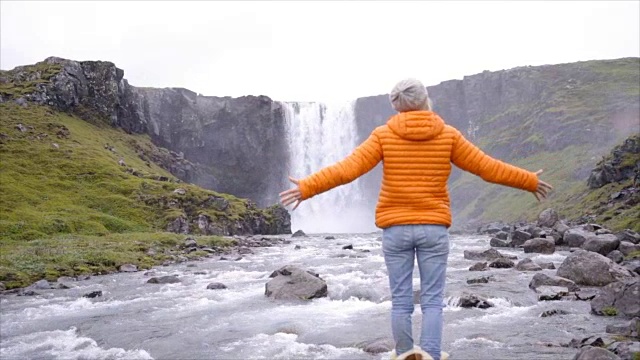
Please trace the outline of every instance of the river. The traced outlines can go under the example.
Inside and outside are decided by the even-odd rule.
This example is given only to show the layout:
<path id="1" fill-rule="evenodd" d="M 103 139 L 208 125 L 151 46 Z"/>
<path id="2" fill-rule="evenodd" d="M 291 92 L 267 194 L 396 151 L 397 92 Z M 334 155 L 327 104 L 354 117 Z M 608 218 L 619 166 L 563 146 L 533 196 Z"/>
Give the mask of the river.
<path id="1" fill-rule="evenodd" d="M 389 322 L 390 303 L 386 271 L 381 251 L 380 233 L 364 234 L 331 234 L 336 239 L 326 240 L 327 233 L 291 239 L 291 243 L 272 247 L 258 248 L 238 261 L 215 258 L 154 268 L 156 276 L 177 274 L 182 282 L 174 284 L 148 284 L 149 275 L 144 272 L 111 274 L 70 283 L 71 289 L 39 290 L 39 296 L 3 295 L 0 299 L 0 359 L 389 359 L 389 352 L 374 354 L 364 352 L 359 344 L 379 338 L 391 338 Z M 476 262 L 463 259 L 463 250 L 483 250 L 489 248 L 489 236 L 453 236 L 448 268 L 443 349 L 451 354 L 451 359 L 571 359 L 578 350 L 557 346 L 570 340 L 602 333 L 611 319 L 590 315 L 590 303 L 579 301 L 539 302 L 528 284 L 534 273 L 507 269 L 492 269 L 482 272 L 471 272 L 467 269 Z M 265 284 L 273 270 L 289 264 L 298 265 L 318 273 L 328 284 L 329 296 L 304 303 L 277 301 L 264 297 Z M 486 295 L 496 305 L 487 310 L 456 307 L 456 300 L 463 291 Z M 500 249 L 501 252 L 541 262 L 552 262 L 558 267 L 568 253 L 560 251 L 550 255 L 524 254 L 521 249 Z M 492 275 L 494 280 L 486 284 L 467 285 L 467 278 Z M 542 312 L 554 309 L 565 310 L 568 314 L 540 318 Z M 220 281 L 229 287 L 222 290 L 206 290 L 207 284 Z M 420 310 L 418 305 L 414 314 L 414 333 L 417 337 L 420 322 Z M 81 295 L 101 289 L 103 296 L 91 299 Z M 553 276 L 556 270 L 542 270 Z M 353 250 L 341 249 L 351 243 Z M 413 280 L 418 284 L 417 267 Z"/>

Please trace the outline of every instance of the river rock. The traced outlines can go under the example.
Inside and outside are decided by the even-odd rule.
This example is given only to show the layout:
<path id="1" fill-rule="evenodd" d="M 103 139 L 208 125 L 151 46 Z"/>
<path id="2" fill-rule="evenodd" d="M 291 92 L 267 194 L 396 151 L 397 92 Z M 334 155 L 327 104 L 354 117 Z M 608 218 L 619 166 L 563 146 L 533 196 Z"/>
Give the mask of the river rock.
<path id="1" fill-rule="evenodd" d="M 594 289 L 583 289 L 585 290 L 581 290 L 574 292 L 575 299 L 579 301 L 590 301 L 596 297 L 598 293 L 598 290 Z"/>
<path id="2" fill-rule="evenodd" d="M 612 251 L 617 249 L 620 244 L 620 242 L 615 235 L 611 234 L 602 234 L 604 235 L 589 236 L 581 246 L 582 249 L 598 253 L 604 256 L 608 255 Z"/>
<path id="3" fill-rule="evenodd" d="M 148 280 L 147 283 L 154 284 L 164 284 L 179 283 L 182 281 L 175 275 L 171 275 L 169 276 L 153 277 Z"/>
<path id="4" fill-rule="evenodd" d="M 570 254 L 563 262 L 557 270 L 557 275 L 572 280 L 578 285 L 595 286 L 603 286 L 616 281 L 630 278 L 634 276 L 629 270 L 615 263 L 606 257 L 597 253 L 579 249 Z"/>
<path id="5" fill-rule="evenodd" d="M 511 268 L 515 266 L 514 262 L 513 261 L 506 258 L 498 258 L 489 264 L 489 267 L 494 268 Z"/>
<path id="6" fill-rule="evenodd" d="M 467 284 L 480 284 L 487 283 L 494 278 L 491 276 L 480 276 L 482 277 L 470 278 L 466 280 Z"/>
<path id="7" fill-rule="evenodd" d="M 573 360 L 622 360 L 618 356 L 611 352 L 603 348 L 597 347 L 593 347 L 589 346 L 581 349 L 580 352 L 576 354 Z"/>
<path id="8" fill-rule="evenodd" d="M 511 246 L 516 247 L 518 247 L 525 243 L 527 240 L 531 239 L 531 234 L 528 232 L 518 229 L 511 234 Z"/>
<path id="9" fill-rule="evenodd" d="M 581 247 L 584 242 L 586 241 L 587 237 L 595 234 L 585 231 L 579 228 L 573 228 L 566 231 L 563 237 L 563 244 L 570 247 Z"/>
<path id="10" fill-rule="evenodd" d="M 342 249 L 345 250 L 353 250 L 353 245 L 351 244 L 343 246 L 342 245 Z"/>
<path id="11" fill-rule="evenodd" d="M 602 338 L 603 337 L 590 336 L 582 339 L 575 338 L 571 340 L 568 344 L 562 346 L 576 348 L 582 348 L 591 346 L 592 347 L 600 347 L 604 346 L 604 342 Z"/>
<path id="12" fill-rule="evenodd" d="M 98 291 L 94 291 L 84 294 L 83 297 L 88 298 L 92 298 L 101 297 L 103 294 L 104 293 L 100 290 L 96 290 Z"/>
<path id="13" fill-rule="evenodd" d="M 183 247 L 186 248 L 195 248 L 197 247 L 197 243 L 195 239 L 192 237 L 187 237 L 184 242 Z"/>
<path id="14" fill-rule="evenodd" d="M 614 250 L 607 254 L 607 258 L 611 259 L 614 263 L 619 264 L 623 262 L 624 260 L 624 255 L 621 251 L 617 250 Z"/>
<path id="15" fill-rule="evenodd" d="M 630 280 L 613 282 L 603 287 L 595 298 L 591 302 L 591 312 L 597 315 L 604 315 L 605 308 L 615 308 L 618 315 L 623 315 L 629 317 L 640 317 L 640 279 L 636 278 Z"/>
<path id="16" fill-rule="evenodd" d="M 292 234 L 292 237 L 306 237 L 306 234 L 301 230 L 297 230 L 296 232 Z"/>
<path id="17" fill-rule="evenodd" d="M 625 256 L 627 256 L 635 252 L 640 252 L 640 244 L 634 244 L 630 242 L 626 241 L 622 241 L 619 245 L 618 250 Z"/>
<path id="18" fill-rule="evenodd" d="M 137 272 L 138 270 L 136 265 L 130 264 L 124 264 L 120 266 L 119 271 L 122 272 Z"/>
<path id="19" fill-rule="evenodd" d="M 227 289 L 227 286 L 224 284 L 219 282 L 215 282 L 207 285 L 206 289 L 212 290 Z"/>
<path id="20" fill-rule="evenodd" d="M 570 229 L 571 228 L 562 221 L 558 221 L 553 227 L 553 231 L 554 230 L 560 234 L 562 236 L 564 236 L 566 232 L 566 231 Z"/>
<path id="21" fill-rule="evenodd" d="M 627 322 L 622 323 L 610 324 L 606 326 L 606 333 L 610 334 L 621 335 L 629 337 L 638 337 L 640 333 L 640 318 L 637 317 Z"/>
<path id="22" fill-rule="evenodd" d="M 616 234 L 617 238 L 622 242 L 623 241 L 627 241 L 636 244 L 640 243 L 640 234 L 637 233 L 629 229 L 627 229 L 623 231 Z"/>
<path id="23" fill-rule="evenodd" d="M 583 229 L 590 232 L 595 232 L 599 230 L 602 230 L 603 228 L 601 225 L 593 223 L 589 223 L 582 226 Z"/>
<path id="24" fill-rule="evenodd" d="M 378 354 L 382 353 L 389 352 L 394 349 L 394 344 L 392 339 L 387 338 L 379 338 L 372 340 L 359 343 L 357 347 L 368 353 L 373 354 Z"/>
<path id="25" fill-rule="evenodd" d="M 625 260 L 620 264 L 622 266 L 631 272 L 640 275 L 640 258 L 633 258 L 635 259 Z"/>
<path id="26" fill-rule="evenodd" d="M 335 240 L 335 237 L 333 236 L 327 236 L 326 235 L 325 240 Z"/>
<path id="27" fill-rule="evenodd" d="M 540 317 L 548 317 L 556 315 L 564 315 L 568 314 L 568 312 L 564 310 L 558 309 L 554 309 L 552 310 L 547 310 L 540 314 Z"/>
<path id="28" fill-rule="evenodd" d="M 544 229 L 539 227 L 536 227 L 531 230 L 531 234 L 532 238 L 545 238 L 550 234 L 548 233 L 551 233 Z"/>
<path id="29" fill-rule="evenodd" d="M 489 249 L 484 251 L 468 250 L 464 250 L 463 255 L 464 259 L 473 260 L 491 260 L 501 258 L 514 259 L 518 257 L 503 254 L 498 251 L 494 249 Z"/>
<path id="30" fill-rule="evenodd" d="M 535 290 L 541 294 L 537 297 L 539 301 L 551 301 L 560 300 L 565 296 L 569 295 L 569 290 L 567 287 L 559 286 L 541 286 Z"/>
<path id="31" fill-rule="evenodd" d="M 276 270 L 272 275 L 273 278 L 265 285 L 265 296 L 277 299 L 292 300 L 294 299 L 307 300 L 315 298 L 326 297 L 328 293 L 327 285 L 325 281 L 319 277 L 319 275 L 295 266 L 288 265 Z"/>
<path id="32" fill-rule="evenodd" d="M 516 269 L 520 271 L 539 271 L 543 269 L 529 258 L 525 258 L 518 262 L 516 266 Z"/>
<path id="33" fill-rule="evenodd" d="M 494 306 L 489 300 L 481 296 L 474 294 L 465 293 L 460 296 L 460 298 L 457 303 L 458 306 L 465 308 L 471 308 L 473 307 L 483 309 L 489 308 Z"/>
<path id="34" fill-rule="evenodd" d="M 538 218 L 537 225 L 541 227 L 546 227 L 550 228 L 554 226 L 559 219 L 558 213 L 553 209 L 549 208 L 544 210 L 539 214 Z"/>
<path id="35" fill-rule="evenodd" d="M 522 245 L 525 253 L 531 253 L 552 254 L 555 252 L 555 242 L 553 239 L 539 238 L 534 238 L 527 241 Z"/>
<path id="36" fill-rule="evenodd" d="M 34 289 L 42 290 L 51 289 L 52 287 L 50 283 L 46 280 L 42 279 L 44 280 L 40 280 L 32 284 L 29 288 Z"/>
<path id="37" fill-rule="evenodd" d="M 617 341 L 607 346 L 607 350 L 611 351 L 617 355 L 623 360 L 636 360 L 640 359 L 640 342 L 636 341 Z"/>
<path id="38" fill-rule="evenodd" d="M 470 271 L 484 271 L 488 270 L 488 266 L 487 262 L 478 262 L 470 267 L 469 270 Z"/>
<path id="39" fill-rule="evenodd" d="M 510 246 L 510 242 L 508 240 L 504 240 L 497 238 L 493 237 L 495 238 L 491 238 L 490 242 L 490 246 L 493 247 L 508 247 Z"/>
<path id="40" fill-rule="evenodd" d="M 553 262 L 542 262 L 540 263 L 536 263 L 543 269 L 556 269 L 556 268 Z"/>
<path id="41" fill-rule="evenodd" d="M 557 276 L 552 276 L 542 273 L 536 273 L 533 277 L 529 284 L 529 288 L 535 290 L 542 286 L 560 286 L 567 287 L 569 291 L 579 291 L 580 289 L 575 283 L 574 281 L 564 278 Z"/>
<path id="42" fill-rule="evenodd" d="M 508 232 L 504 231 L 500 231 L 494 234 L 493 233 L 493 238 L 496 238 L 502 240 L 508 240 L 509 234 Z"/>

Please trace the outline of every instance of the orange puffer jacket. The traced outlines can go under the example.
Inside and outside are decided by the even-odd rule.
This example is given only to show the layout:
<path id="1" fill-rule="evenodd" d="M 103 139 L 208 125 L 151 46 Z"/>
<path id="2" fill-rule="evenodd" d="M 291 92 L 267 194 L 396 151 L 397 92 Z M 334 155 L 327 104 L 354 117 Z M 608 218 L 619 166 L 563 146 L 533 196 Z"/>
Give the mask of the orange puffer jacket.
<path id="1" fill-rule="evenodd" d="M 377 127 L 366 141 L 356 148 L 348 157 L 301 180 L 299 186 L 303 200 L 309 198 L 338 186 L 349 183 L 374 168 L 379 162 L 383 160 L 383 179 L 376 211 L 376 225 L 381 228 L 405 224 L 439 224 L 451 226 L 450 202 L 447 187 L 447 181 L 451 171 L 451 162 L 462 169 L 479 176 L 486 181 L 534 192 L 538 185 L 538 179 L 536 174 L 491 158 L 470 142 L 455 128 L 446 124 L 437 114 L 431 111 L 413 111 L 400 113 L 391 117 L 386 125 Z"/>

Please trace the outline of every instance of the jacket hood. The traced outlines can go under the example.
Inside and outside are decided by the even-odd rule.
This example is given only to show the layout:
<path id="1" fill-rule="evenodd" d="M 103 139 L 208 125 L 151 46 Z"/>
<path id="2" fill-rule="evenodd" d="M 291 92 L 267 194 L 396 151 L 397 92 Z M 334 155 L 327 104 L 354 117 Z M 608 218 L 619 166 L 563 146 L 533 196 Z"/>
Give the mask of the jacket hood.
<path id="1" fill-rule="evenodd" d="M 396 134 L 402 138 L 408 140 L 412 140 L 416 141 L 421 140 L 428 140 L 433 138 L 443 131 L 445 124 L 443 120 L 434 112 L 430 111 L 411 111 L 409 112 L 402 112 L 395 115 L 390 118 L 387 123 L 388 127 Z"/>

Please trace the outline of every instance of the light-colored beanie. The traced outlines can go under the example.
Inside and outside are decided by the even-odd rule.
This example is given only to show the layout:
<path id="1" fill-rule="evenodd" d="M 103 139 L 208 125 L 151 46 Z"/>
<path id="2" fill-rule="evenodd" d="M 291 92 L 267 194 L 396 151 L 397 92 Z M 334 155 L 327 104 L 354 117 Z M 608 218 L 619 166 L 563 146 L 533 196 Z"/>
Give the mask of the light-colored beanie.
<path id="1" fill-rule="evenodd" d="M 419 80 L 411 78 L 402 80 L 395 85 L 389 95 L 390 100 L 393 107 L 396 111 L 401 112 L 425 110 L 432 110 L 432 105 L 425 87 Z"/>

